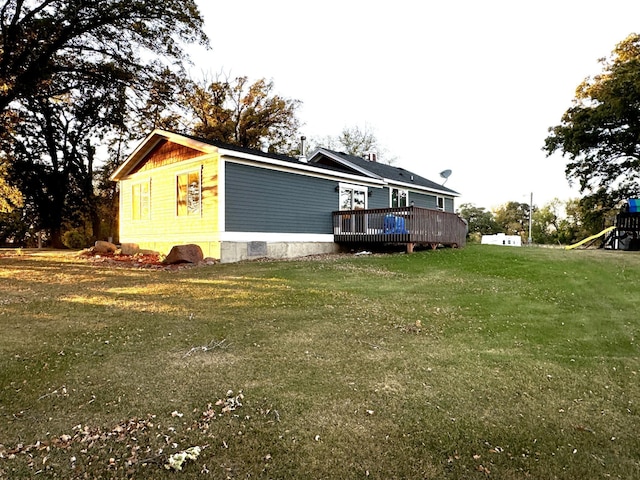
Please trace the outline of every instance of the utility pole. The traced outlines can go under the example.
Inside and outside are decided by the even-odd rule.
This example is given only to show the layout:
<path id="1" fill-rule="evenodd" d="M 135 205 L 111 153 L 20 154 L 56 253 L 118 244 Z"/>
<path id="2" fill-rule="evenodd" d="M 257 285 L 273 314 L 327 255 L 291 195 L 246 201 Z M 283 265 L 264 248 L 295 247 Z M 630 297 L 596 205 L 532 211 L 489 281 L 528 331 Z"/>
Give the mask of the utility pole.
<path id="1" fill-rule="evenodd" d="M 532 224 L 533 204 L 533 193 L 532 191 L 530 195 L 530 198 L 529 223 L 528 245 L 531 246 L 532 244 Z"/>

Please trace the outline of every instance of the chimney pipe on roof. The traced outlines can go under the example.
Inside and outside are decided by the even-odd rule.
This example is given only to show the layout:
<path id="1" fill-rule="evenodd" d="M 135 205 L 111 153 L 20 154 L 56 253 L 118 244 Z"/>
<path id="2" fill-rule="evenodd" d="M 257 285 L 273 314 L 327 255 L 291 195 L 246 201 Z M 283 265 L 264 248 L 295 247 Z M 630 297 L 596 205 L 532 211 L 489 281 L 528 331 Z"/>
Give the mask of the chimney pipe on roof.
<path id="1" fill-rule="evenodd" d="M 307 159 L 305 155 L 305 144 L 306 138 L 305 136 L 301 136 L 300 140 L 300 150 L 299 161 L 305 163 L 307 163 Z"/>
<path id="2" fill-rule="evenodd" d="M 377 154 L 375 151 L 371 151 L 366 154 L 367 159 L 372 162 L 377 162 Z"/>

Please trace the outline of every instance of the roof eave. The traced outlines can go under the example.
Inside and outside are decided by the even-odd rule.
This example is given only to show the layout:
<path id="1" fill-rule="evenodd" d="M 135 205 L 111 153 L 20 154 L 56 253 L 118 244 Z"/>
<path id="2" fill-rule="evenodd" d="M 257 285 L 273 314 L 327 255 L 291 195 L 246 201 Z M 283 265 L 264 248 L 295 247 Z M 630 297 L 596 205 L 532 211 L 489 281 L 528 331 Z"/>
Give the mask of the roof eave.
<path id="1" fill-rule="evenodd" d="M 327 150 L 323 148 L 316 149 L 308 159 L 308 163 L 313 163 L 313 158 L 320 154 L 324 155 L 335 161 L 341 165 L 354 170 L 365 176 L 382 180 L 382 177 L 373 173 L 370 171 L 352 163 L 340 156 L 331 151 Z"/>
<path id="2" fill-rule="evenodd" d="M 303 162 L 294 163 L 257 155 L 240 152 L 231 149 L 223 148 L 219 148 L 219 155 L 227 161 L 232 161 L 233 158 L 246 161 L 259 163 L 265 165 L 270 165 L 275 167 L 289 169 L 293 171 L 310 173 L 314 175 L 321 175 L 326 177 L 330 177 L 336 181 L 357 182 L 362 176 L 350 173 L 328 170 L 315 166 L 311 163 Z M 369 177 L 366 181 L 371 184 L 381 188 L 387 184 L 381 177 Z"/>
<path id="3" fill-rule="evenodd" d="M 152 149 L 162 140 L 167 140 L 203 152 L 203 154 L 214 153 L 217 151 L 217 147 L 179 134 L 159 129 L 155 129 L 143 140 L 139 144 L 127 158 L 113 173 L 109 179 L 113 181 L 118 181 L 125 177 L 139 162 L 143 160 Z"/>
<path id="4" fill-rule="evenodd" d="M 407 188 L 418 189 L 430 192 L 435 193 L 456 197 L 460 196 L 460 193 L 450 189 L 441 189 L 424 185 L 420 185 L 415 183 L 403 182 L 386 178 L 383 179 L 387 184 L 401 186 Z"/>

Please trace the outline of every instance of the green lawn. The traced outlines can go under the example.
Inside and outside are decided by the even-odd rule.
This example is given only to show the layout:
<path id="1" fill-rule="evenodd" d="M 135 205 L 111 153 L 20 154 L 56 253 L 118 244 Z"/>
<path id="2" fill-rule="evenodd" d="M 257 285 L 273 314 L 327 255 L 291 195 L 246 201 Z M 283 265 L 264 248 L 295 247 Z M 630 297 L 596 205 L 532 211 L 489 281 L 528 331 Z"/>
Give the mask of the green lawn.
<path id="1" fill-rule="evenodd" d="M 640 260 L 639 253 L 471 245 L 461 250 L 447 249 L 415 253 L 216 265 L 173 271 L 109 267 L 69 255 L 0 255 L 0 478 L 208 478 L 549 479 L 640 478 L 639 360 Z M 200 454 L 184 462 L 181 472 L 166 468 L 171 455 L 198 446 Z"/>

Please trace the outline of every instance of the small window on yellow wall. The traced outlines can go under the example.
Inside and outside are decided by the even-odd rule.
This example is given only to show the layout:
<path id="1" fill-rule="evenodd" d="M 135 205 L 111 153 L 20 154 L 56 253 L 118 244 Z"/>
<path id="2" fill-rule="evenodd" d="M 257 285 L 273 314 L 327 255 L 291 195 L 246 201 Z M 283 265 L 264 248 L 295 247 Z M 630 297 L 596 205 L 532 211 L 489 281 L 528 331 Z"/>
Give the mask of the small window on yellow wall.
<path id="1" fill-rule="evenodd" d="M 137 220 L 148 219 L 150 210 L 150 183 L 148 182 L 132 185 L 132 219 Z"/>
<path id="2" fill-rule="evenodd" d="M 177 176 L 177 215 L 182 216 L 201 215 L 201 184 L 199 172 L 189 172 Z"/>

